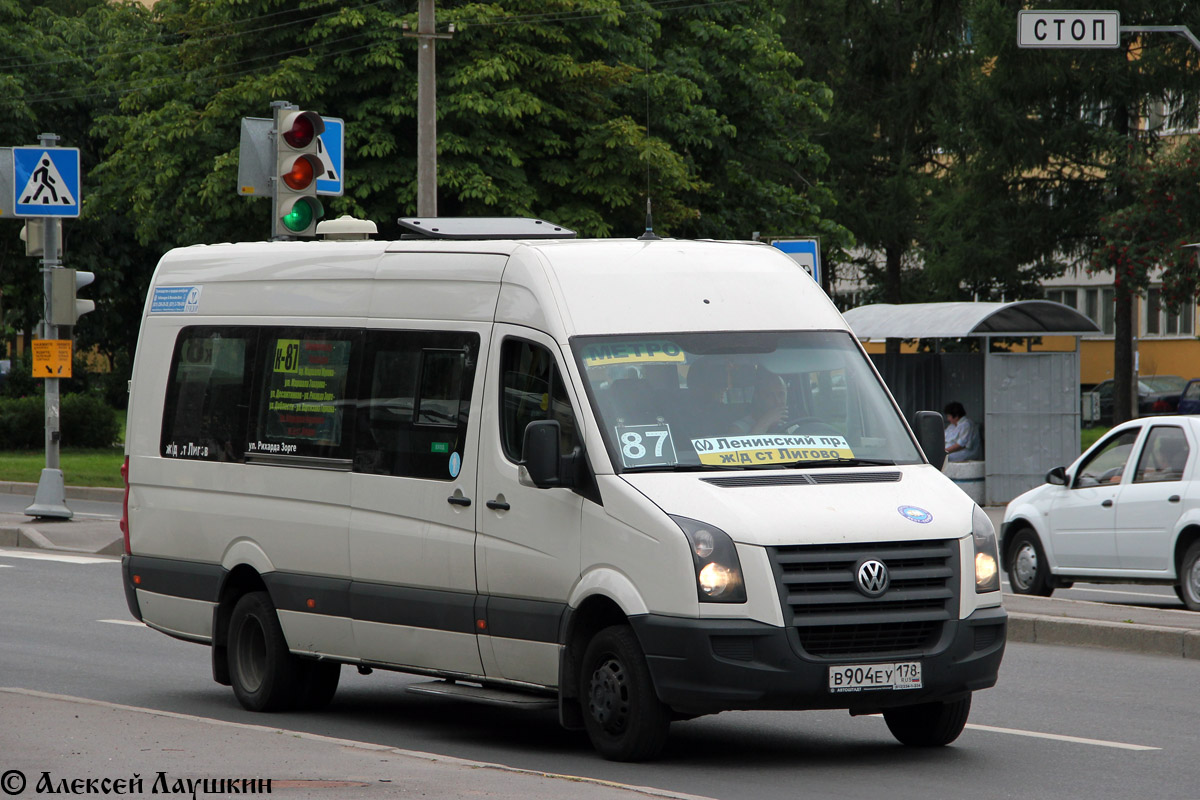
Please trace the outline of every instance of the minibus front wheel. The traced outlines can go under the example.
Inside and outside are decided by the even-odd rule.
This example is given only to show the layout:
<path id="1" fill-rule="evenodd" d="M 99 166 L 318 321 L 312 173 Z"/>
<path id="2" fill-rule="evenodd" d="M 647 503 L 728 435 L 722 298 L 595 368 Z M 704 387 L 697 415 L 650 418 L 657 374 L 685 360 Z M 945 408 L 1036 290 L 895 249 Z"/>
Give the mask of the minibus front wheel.
<path id="1" fill-rule="evenodd" d="M 585 727 L 596 750 L 607 759 L 617 761 L 638 761 L 652 759 L 663 749 L 669 732 L 671 712 L 657 697 L 646 661 L 633 630 L 626 625 L 615 625 L 600 630 L 589 642 L 581 662 L 580 693 Z"/>
<path id="2" fill-rule="evenodd" d="M 896 739 L 904 745 L 915 747 L 938 747 L 947 745 L 957 739 L 966 725 L 971 705 L 970 693 L 950 701 L 932 702 L 883 710 L 884 721 Z"/>

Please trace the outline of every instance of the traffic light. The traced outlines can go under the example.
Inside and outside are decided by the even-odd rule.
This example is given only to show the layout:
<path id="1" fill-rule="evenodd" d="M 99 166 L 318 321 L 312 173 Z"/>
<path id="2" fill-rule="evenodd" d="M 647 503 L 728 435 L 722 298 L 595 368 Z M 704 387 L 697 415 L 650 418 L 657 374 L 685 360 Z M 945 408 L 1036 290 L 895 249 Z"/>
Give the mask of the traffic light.
<path id="1" fill-rule="evenodd" d="M 88 271 L 79 271 L 68 268 L 53 268 L 51 272 L 51 289 L 49 323 L 58 326 L 74 326 L 79 317 L 94 310 L 95 302 L 89 299 L 80 299 L 76 297 L 77 290 L 89 285 L 95 280 L 95 274 Z"/>
<path id="2" fill-rule="evenodd" d="M 320 115 L 314 112 L 294 109 L 274 108 L 276 165 L 274 188 L 275 214 L 273 235 L 277 237 L 314 237 L 316 224 L 324 216 L 324 209 L 317 195 L 317 180 L 323 169 L 318 149 L 318 138 L 324 131 L 324 123 Z"/>

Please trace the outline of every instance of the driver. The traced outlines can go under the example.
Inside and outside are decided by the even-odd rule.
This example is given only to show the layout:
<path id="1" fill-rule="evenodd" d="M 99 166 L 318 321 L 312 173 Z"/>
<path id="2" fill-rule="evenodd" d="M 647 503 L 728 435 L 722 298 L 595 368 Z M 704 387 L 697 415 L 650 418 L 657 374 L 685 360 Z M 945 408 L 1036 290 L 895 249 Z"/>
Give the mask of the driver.
<path id="1" fill-rule="evenodd" d="M 749 414 L 734 422 L 733 427 L 741 434 L 766 433 L 785 424 L 788 420 L 787 384 L 782 377 L 761 367 L 756 374 L 754 385 L 754 391 Z"/>

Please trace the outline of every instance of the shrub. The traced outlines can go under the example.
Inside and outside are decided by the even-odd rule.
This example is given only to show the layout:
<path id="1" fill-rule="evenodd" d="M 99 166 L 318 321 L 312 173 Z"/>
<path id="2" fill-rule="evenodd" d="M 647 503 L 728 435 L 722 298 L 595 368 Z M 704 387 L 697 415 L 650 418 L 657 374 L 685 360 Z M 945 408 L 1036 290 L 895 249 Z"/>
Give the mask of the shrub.
<path id="1" fill-rule="evenodd" d="M 44 432 L 45 425 L 44 402 L 40 394 L 31 396 L 12 398 L 8 397 L 0 398 L 0 449 L 11 450 L 31 450 L 43 448 L 45 439 Z"/>
<path id="2" fill-rule="evenodd" d="M 119 438 L 120 422 L 117 412 L 96 396 L 69 394 L 60 397 L 60 425 L 62 446 L 86 448 L 111 448 Z M 38 395 L 18 398 L 0 398 L 0 450 L 37 450 L 44 448 L 45 436 L 44 399 Z"/>
<path id="3" fill-rule="evenodd" d="M 6 377 L 3 387 L 3 396 L 16 398 L 23 397 L 41 396 L 42 390 L 42 381 L 32 377 L 31 370 L 31 361 L 19 357 L 12 359 L 10 371 Z"/>
<path id="4" fill-rule="evenodd" d="M 116 411 L 96 395 L 84 394 L 70 394 L 60 397 L 62 442 L 63 446 L 94 448 L 106 448 L 111 447 L 119 440 L 120 422 Z"/>

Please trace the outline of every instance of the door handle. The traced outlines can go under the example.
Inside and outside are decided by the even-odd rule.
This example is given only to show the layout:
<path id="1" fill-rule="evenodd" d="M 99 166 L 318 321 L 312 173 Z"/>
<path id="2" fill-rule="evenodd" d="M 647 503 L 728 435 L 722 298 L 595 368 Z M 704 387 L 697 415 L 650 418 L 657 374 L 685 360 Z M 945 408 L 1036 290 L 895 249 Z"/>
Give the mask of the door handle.
<path id="1" fill-rule="evenodd" d="M 1112 499 L 1105 499 L 1101 504 L 1104 508 L 1112 507 L 1113 503 Z"/>
<path id="2" fill-rule="evenodd" d="M 1181 499 L 1181 495 L 1172 495 L 1168 498 L 1168 502 L 1174 503 L 1178 503 Z"/>
<path id="3" fill-rule="evenodd" d="M 488 509 L 499 510 L 506 511 L 511 509 L 510 504 L 506 502 L 498 500 L 488 500 L 485 504 Z"/>
<path id="4" fill-rule="evenodd" d="M 470 506 L 472 501 L 469 498 L 459 495 L 447 497 L 447 502 L 453 505 L 468 507 Z"/>

